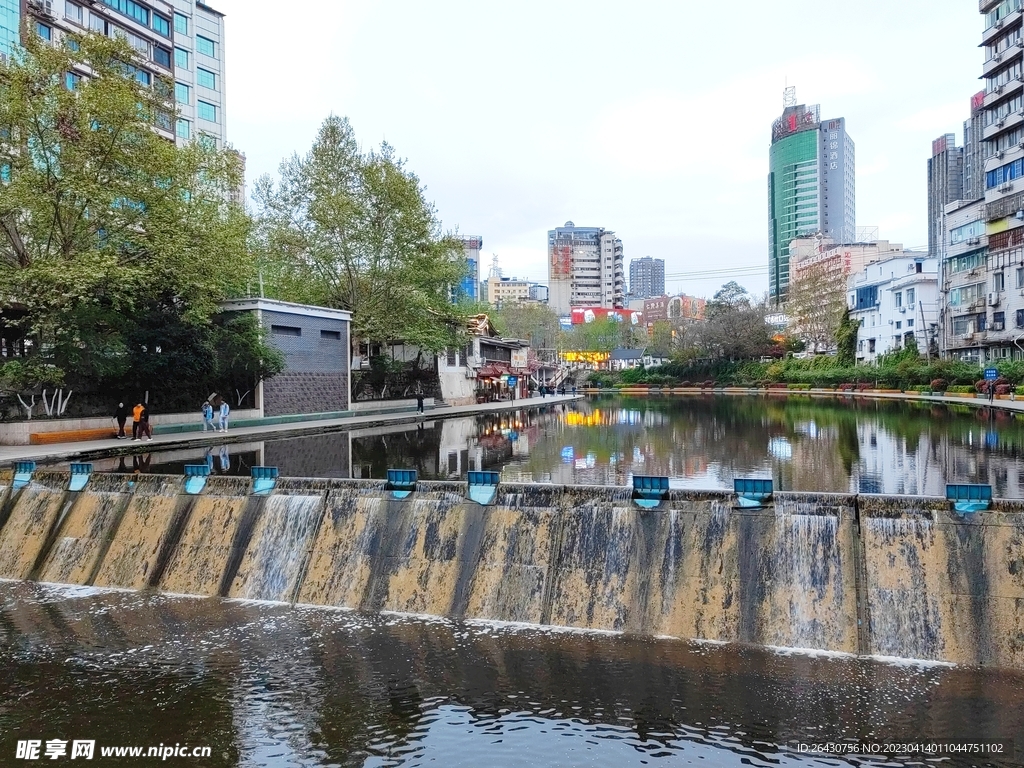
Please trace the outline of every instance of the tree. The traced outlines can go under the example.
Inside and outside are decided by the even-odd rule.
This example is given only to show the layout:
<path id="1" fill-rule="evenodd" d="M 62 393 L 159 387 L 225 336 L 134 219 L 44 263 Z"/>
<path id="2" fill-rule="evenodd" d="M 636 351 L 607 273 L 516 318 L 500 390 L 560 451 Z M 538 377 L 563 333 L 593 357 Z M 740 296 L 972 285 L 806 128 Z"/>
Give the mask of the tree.
<path id="1" fill-rule="evenodd" d="M 561 331 L 558 315 L 548 305 L 522 302 L 505 303 L 500 309 L 493 311 L 493 318 L 502 334 L 507 337 L 528 340 L 533 349 L 555 349 Z"/>
<path id="2" fill-rule="evenodd" d="M 620 322 L 602 316 L 592 322 L 575 325 L 572 330 L 565 333 L 563 344 L 566 348 L 578 351 L 610 352 L 620 346 L 622 330 Z"/>
<path id="3" fill-rule="evenodd" d="M 711 301 L 707 303 L 705 314 L 707 320 L 712 320 L 717 316 L 730 313 L 743 308 L 750 308 L 751 300 L 747 290 L 734 281 L 730 281 L 722 286 L 714 295 Z"/>
<path id="4" fill-rule="evenodd" d="M 675 337 L 674 330 L 671 322 L 662 320 L 653 322 L 652 336 L 650 342 L 650 346 L 651 350 L 662 356 L 667 356 L 671 354 L 675 345 L 674 341 Z"/>
<path id="5" fill-rule="evenodd" d="M 856 351 L 859 323 L 851 318 L 848 308 L 843 314 L 835 335 L 837 348 L 837 359 L 839 364 L 845 366 L 853 366 L 856 362 Z"/>
<path id="6" fill-rule="evenodd" d="M 723 286 L 708 304 L 706 313 L 708 318 L 704 323 L 696 324 L 696 331 L 699 335 L 699 346 L 707 358 L 735 360 L 754 359 L 768 353 L 773 345 L 771 329 L 765 320 L 768 312 L 766 300 L 753 304 L 747 291 L 734 281 Z"/>
<path id="7" fill-rule="evenodd" d="M 829 269 L 826 263 L 812 263 L 795 272 L 788 291 L 786 310 L 795 325 L 795 334 L 805 341 L 813 352 L 826 352 L 836 345 L 837 333 L 846 311 L 845 277 L 841 273 Z"/>
<path id="8" fill-rule="evenodd" d="M 433 206 L 425 199 L 422 185 L 386 143 L 376 152 L 361 153 L 348 119 L 331 115 L 325 122 L 306 157 L 294 156 L 280 164 L 278 183 L 265 176 L 257 182 L 254 195 L 257 205 L 257 243 L 269 289 L 281 298 L 316 303 L 353 312 L 353 338 L 384 344 L 401 340 L 434 352 L 456 343 L 463 320 L 449 300 L 451 288 L 463 279 L 465 271 L 461 240 L 442 232 Z"/>
<path id="9" fill-rule="evenodd" d="M 130 334 L 155 303 L 163 302 L 176 319 L 192 328 L 206 327 L 220 300 L 251 278 L 246 249 L 248 219 L 243 210 L 228 201 L 241 180 L 237 156 L 195 143 L 181 149 L 153 128 L 171 129 L 174 117 L 166 101 L 172 84 L 160 81 L 151 89 L 135 78 L 134 51 L 124 42 L 92 34 L 68 36 L 69 45 L 55 47 L 29 34 L 25 38 L 25 50 L 0 65 L 0 261 L 0 314 L 30 342 L 21 369 L 42 372 L 33 382 L 0 370 L 0 378 L 19 381 L 24 389 L 64 380 L 71 383 L 123 376 L 136 361 Z M 91 75 L 74 81 L 67 73 L 85 71 Z M 172 368 L 171 377 L 188 375 Z"/>

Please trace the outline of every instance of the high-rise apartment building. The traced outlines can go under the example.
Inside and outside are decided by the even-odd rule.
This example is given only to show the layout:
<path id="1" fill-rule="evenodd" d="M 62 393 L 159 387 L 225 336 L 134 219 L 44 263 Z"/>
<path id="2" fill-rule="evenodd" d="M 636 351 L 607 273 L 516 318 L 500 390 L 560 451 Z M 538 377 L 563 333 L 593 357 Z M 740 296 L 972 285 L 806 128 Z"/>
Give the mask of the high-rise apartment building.
<path id="1" fill-rule="evenodd" d="M 640 259 L 634 259 L 630 262 L 629 275 L 629 293 L 635 298 L 650 298 L 665 295 L 665 263 L 663 259 L 655 259 L 648 256 Z"/>
<path id="2" fill-rule="evenodd" d="M 169 110 L 157 116 L 156 128 L 160 134 L 181 144 L 196 140 L 223 148 L 225 138 L 224 15 L 197 0 L 28 0 L 23 7 L 27 14 L 19 28 L 16 0 L 0 0 L 0 53 L 10 54 L 20 38 L 18 32 L 36 35 L 58 45 L 68 33 L 94 32 L 112 37 L 121 37 L 137 52 L 137 58 L 132 63 L 136 79 L 144 85 L 156 87 L 161 78 L 173 84 L 173 92 L 167 93 Z M 89 75 L 83 72 L 68 74 L 69 87 L 73 86 L 74 78 Z"/>
<path id="3" fill-rule="evenodd" d="M 855 145 L 847 133 L 844 118 L 821 120 L 819 105 L 796 105 L 795 89 L 787 88 L 783 115 L 773 123 L 769 162 L 769 294 L 776 303 L 784 299 L 789 285 L 789 244 L 794 238 L 819 233 L 838 243 L 852 243 L 856 236 L 855 213 Z"/>
<path id="4" fill-rule="evenodd" d="M 986 54 L 982 75 L 985 82 L 985 95 L 982 104 L 985 166 L 983 214 L 979 223 L 967 222 L 955 228 L 947 221 L 951 243 L 959 235 L 971 242 L 974 250 L 957 258 L 981 260 L 981 269 L 968 270 L 973 282 L 947 294 L 949 347 L 961 347 L 959 356 L 984 362 L 1009 357 L 1023 357 L 1014 343 L 1024 329 L 1024 240 L 1024 62 L 1021 0 L 980 0 L 979 9 L 985 20 L 981 41 Z M 951 254 L 943 265 L 944 279 L 955 265 Z M 983 224 L 987 240 L 987 251 L 979 228 Z M 977 348 L 979 353 L 974 357 L 964 349 Z M 973 314 L 975 322 L 964 321 Z"/>
<path id="5" fill-rule="evenodd" d="M 20 0 L 0 0 L 0 60 L 10 56 L 19 40 L 20 20 Z"/>
<path id="6" fill-rule="evenodd" d="M 612 232 L 601 228 L 577 227 L 570 221 L 563 226 L 548 232 L 549 280 L 549 304 L 559 315 L 568 315 L 573 306 L 622 308 L 625 296 L 625 281 L 622 241 Z"/>
<path id="7" fill-rule="evenodd" d="M 943 225 L 943 210 L 947 204 L 962 199 L 964 188 L 964 149 L 956 147 L 956 136 L 951 133 L 935 139 L 932 143 L 932 155 L 927 164 L 928 204 L 928 251 L 930 255 L 936 255 L 941 241 Z"/>
<path id="8" fill-rule="evenodd" d="M 459 287 L 459 295 L 463 298 L 470 301 L 487 300 L 481 297 L 480 284 L 480 253 L 483 243 L 482 236 L 468 236 L 462 238 L 463 251 L 467 269 L 466 275 Z"/>
<path id="9" fill-rule="evenodd" d="M 986 92 L 982 91 L 971 97 L 970 118 L 963 123 L 964 136 L 963 191 L 961 199 L 965 201 L 981 200 L 985 194 L 984 182 L 985 178 L 985 158 L 983 137 L 985 113 L 983 107 Z"/>

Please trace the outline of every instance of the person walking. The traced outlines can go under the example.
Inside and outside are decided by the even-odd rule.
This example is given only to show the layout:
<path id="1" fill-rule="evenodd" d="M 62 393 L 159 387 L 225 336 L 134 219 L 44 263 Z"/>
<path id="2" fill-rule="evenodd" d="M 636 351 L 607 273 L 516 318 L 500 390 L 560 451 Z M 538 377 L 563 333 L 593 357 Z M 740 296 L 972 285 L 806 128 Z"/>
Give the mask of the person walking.
<path id="1" fill-rule="evenodd" d="M 132 441 L 139 441 L 141 436 L 139 436 L 142 420 L 142 415 L 146 408 L 142 402 L 138 402 L 132 409 L 133 420 L 132 427 Z"/>
<path id="2" fill-rule="evenodd" d="M 416 393 L 417 409 L 417 414 L 424 414 L 424 394 L 421 390 Z"/>
<path id="3" fill-rule="evenodd" d="M 113 418 L 117 422 L 118 428 L 117 439 L 126 439 L 125 426 L 129 411 L 123 402 L 119 402 Z"/>
<path id="4" fill-rule="evenodd" d="M 230 407 L 226 400 L 222 400 L 219 409 L 219 424 L 221 432 L 228 432 L 228 422 L 230 411 Z"/>
<path id="5" fill-rule="evenodd" d="M 990 381 L 988 385 L 988 390 L 989 400 L 991 404 L 994 400 L 996 385 L 994 381 Z"/>
<path id="6" fill-rule="evenodd" d="M 202 404 L 203 430 L 205 432 L 211 430 L 216 432 L 218 429 L 214 421 L 214 408 L 208 400 Z"/>
<path id="7" fill-rule="evenodd" d="M 152 441 L 152 429 L 150 423 L 150 415 L 148 405 L 143 404 L 140 416 L 140 425 L 139 432 L 146 435 L 146 441 Z"/>

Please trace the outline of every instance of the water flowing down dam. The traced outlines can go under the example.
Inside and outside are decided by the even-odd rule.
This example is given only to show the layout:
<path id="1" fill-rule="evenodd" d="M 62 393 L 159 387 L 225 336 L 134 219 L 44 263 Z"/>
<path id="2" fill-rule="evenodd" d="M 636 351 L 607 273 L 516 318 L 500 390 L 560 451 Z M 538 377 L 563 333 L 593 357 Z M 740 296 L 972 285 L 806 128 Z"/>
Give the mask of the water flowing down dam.
<path id="1" fill-rule="evenodd" d="M 1024 660 L 1024 503 L 997 500 L 991 510 L 961 517 L 942 498 L 780 493 L 763 509 L 738 509 L 731 493 L 670 490 L 651 509 L 639 506 L 627 488 L 500 483 L 490 504 L 469 500 L 465 483 L 421 480 L 411 494 L 399 499 L 383 481 L 280 479 L 268 494 L 255 494 L 252 479 L 211 476 L 198 494 L 187 493 L 183 477 L 96 475 L 81 490 L 71 491 L 67 473 L 41 471 L 16 490 L 9 474 L 0 478 L 0 578 L 248 599 L 594 630 L 1021 668 Z"/>

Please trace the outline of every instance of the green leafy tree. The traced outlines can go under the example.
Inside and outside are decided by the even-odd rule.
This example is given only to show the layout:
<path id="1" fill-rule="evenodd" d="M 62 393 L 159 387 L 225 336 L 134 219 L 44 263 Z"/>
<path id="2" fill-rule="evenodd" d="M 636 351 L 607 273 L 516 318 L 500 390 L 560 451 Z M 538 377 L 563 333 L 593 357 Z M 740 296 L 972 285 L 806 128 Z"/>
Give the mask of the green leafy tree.
<path id="1" fill-rule="evenodd" d="M 281 164 L 277 183 L 265 176 L 257 182 L 253 196 L 257 204 L 257 241 L 269 290 L 280 298 L 313 302 L 353 312 L 353 338 L 384 344 L 401 340 L 435 352 L 458 342 L 463 319 L 450 300 L 451 290 L 465 275 L 461 240 L 442 232 L 434 207 L 425 199 L 422 185 L 386 143 L 377 152 L 361 153 L 348 119 L 332 116 L 325 121 L 310 151 L 303 158 L 296 155 Z"/>
<path id="2" fill-rule="evenodd" d="M 175 114 L 167 101 L 170 83 L 145 88 L 134 76 L 134 52 L 125 42 L 91 34 L 68 38 L 76 45 L 52 46 L 28 34 L 23 51 L 0 66 L 0 251 L 0 315 L 32 343 L 21 369 L 41 373 L 36 378 L 0 373 L 0 378 L 19 381 L 25 389 L 58 381 L 77 382 L 116 378 L 141 363 L 136 331 L 159 303 L 180 323 L 197 330 L 207 325 L 220 300 L 251 280 L 246 245 L 249 223 L 244 210 L 228 201 L 242 178 L 236 155 L 194 143 L 181 149 L 154 128 L 171 129 Z M 171 377 L 188 376 L 188 370 L 170 369 Z M 68 72 L 90 72 L 72 83 Z"/>
<path id="3" fill-rule="evenodd" d="M 851 366 L 855 364 L 856 349 L 859 323 L 850 317 L 848 308 L 842 317 L 836 332 L 837 358 L 840 365 Z"/>
<path id="4" fill-rule="evenodd" d="M 533 349 L 551 349 L 556 347 L 560 331 L 559 316 L 545 304 L 525 303 L 507 303 L 498 310 L 493 310 L 493 319 L 506 337 L 528 340 Z"/>

